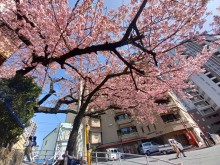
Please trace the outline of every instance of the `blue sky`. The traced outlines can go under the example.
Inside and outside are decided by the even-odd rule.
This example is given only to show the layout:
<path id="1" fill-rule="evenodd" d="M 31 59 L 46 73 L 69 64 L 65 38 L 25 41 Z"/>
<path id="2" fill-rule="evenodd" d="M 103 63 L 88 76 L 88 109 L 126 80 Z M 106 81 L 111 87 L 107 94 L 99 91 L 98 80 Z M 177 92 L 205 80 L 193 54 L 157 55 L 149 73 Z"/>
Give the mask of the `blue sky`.
<path id="1" fill-rule="evenodd" d="M 42 141 L 43 143 L 43 138 L 56 127 L 57 127 L 60 122 L 64 122 L 65 120 L 66 115 L 64 114 L 58 114 L 56 115 L 52 114 L 48 114 L 38 113 L 40 114 L 35 114 L 35 116 L 33 119 L 37 124 L 37 128 L 38 126 L 36 133 L 37 138 L 37 142 L 39 145 L 39 149 L 41 149 Z M 108 6 L 108 9 L 114 8 L 123 3 L 125 3 L 129 0 L 106 0 L 106 6 Z M 208 5 L 208 11 L 212 11 L 214 13 L 212 14 L 217 14 L 215 8 L 220 5 L 219 0 L 211 0 Z M 210 16 L 208 19 L 209 24 L 212 20 L 212 19 Z M 207 23 L 204 28 L 207 29 L 208 27 L 208 23 Z"/>

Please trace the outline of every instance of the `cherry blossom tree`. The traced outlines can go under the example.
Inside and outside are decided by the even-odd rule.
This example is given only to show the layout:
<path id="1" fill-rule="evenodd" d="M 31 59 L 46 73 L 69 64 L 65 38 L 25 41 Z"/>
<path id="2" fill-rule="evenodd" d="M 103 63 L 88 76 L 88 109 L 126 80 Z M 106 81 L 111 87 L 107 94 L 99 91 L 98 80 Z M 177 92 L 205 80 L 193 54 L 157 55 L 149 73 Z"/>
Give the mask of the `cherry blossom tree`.
<path id="1" fill-rule="evenodd" d="M 164 97 L 171 91 L 181 92 L 188 84 L 184 83 L 192 73 L 201 72 L 200 66 L 204 64 L 213 51 L 206 48 L 194 58 L 184 53 L 184 44 L 200 37 L 202 27 L 205 20 L 204 13 L 206 9 L 204 1 L 198 0 L 131 0 L 129 4 L 122 4 L 116 9 L 109 9 L 105 7 L 104 0 L 75 0 L 72 5 L 65 0 L 0 0 L 3 8 L 0 14 L 1 25 L 9 29 L 22 44 L 18 45 L 16 52 L 1 67 L 0 76 L 5 78 L 20 74 L 27 76 L 33 76 L 39 84 L 50 91 L 38 102 L 39 107 L 35 107 L 35 112 L 56 113 L 72 113 L 76 114 L 67 147 L 68 154 L 73 155 L 80 124 L 84 116 L 94 116 L 110 108 L 117 108 L 130 113 L 135 119 L 153 121 L 155 115 L 167 110 L 155 100 Z M 47 109 L 41 105 L 50 105 Z M 6 45 L 8 50 L 13 48 Z M 75 105 L 78 105 L 78 109 L 74 109 Z"/>

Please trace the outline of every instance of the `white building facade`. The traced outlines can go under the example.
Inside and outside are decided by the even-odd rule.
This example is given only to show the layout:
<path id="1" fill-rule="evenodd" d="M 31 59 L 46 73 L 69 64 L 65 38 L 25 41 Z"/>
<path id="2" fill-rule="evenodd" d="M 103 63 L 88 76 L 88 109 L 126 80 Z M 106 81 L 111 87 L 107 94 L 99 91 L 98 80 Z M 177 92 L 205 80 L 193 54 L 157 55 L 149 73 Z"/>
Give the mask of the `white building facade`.
<path id="1" fill-rule="evenodd" d="M 43 162 L 52 161 L 58 159 L 62 159 L 62 156 L 65 152 L 71 129 L 72 129 L 72 124 L 68 123 L 60 123 L 57 127 L 46 136 L 43 140 L 43 142 L 40 153 L 39 154 L 39 163 L 43 161 Z"/>
<path id="2" fill-rule="evenodd" d="M 205 73 L 203 74 L 197 74 L 191 77 L 191 81 L 193 82 L 196 87 L 196 91 L 189 90 L 188 93 L 190 93 L 193 97 L 191 100 L 194 105 L 195 106 L 190 108 L 189 112 L 193 117 L 205 134 L 207 132 L 220 134 L 220 49 L 218 48 L 217 47 L 216 51 L 209 59 L 203 67 L 205 69 Z M 187 48 L 189 54 L 193 56 L 195 56 L 197 52 L 200 52 L 205 44 L 192 43 L 194 42 L 187 44 L 186 48 Z M 208 46 L 211 41 L 210 39 L 210 41 L 206 43 Z"/>

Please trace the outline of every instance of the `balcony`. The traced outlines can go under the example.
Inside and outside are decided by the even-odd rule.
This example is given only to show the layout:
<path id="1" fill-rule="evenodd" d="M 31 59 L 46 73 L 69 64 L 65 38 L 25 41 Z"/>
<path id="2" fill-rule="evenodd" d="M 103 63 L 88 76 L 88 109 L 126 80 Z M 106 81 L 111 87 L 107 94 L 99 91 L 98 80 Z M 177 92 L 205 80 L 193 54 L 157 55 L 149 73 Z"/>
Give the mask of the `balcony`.
<path id="1" fill-rule="evenodd" d="M 117 131 L 118 135 L 122 140 L 131 139 L 137 137 L 138 137 L 137 129 L 136 126 L 130 126 L 122 128 L 121 128 Z"/>
<path id="2" fill-rule="evenodd" d="M 137 132 L 131 132 L 131 133 L 120 135 L 121 139 L 123 140 L 127 140 L 139 137 Z"/>
<path id="3" fill-rule="evenodd" d="M 119 114 L 124 112 L 120 109 L 115 109 L 114 108 L 115 114 Z"/>
<path id="4" fill-rule="evenodd" d="M 169 102 L 167 105 L 168 108 L 170 109 L 174 109 L 174 108 L 178 109 L 177 105 L 173 102 Z"/>
<path id="5" fill-rule="evenodd" d="M 129 114 L 123 113 L 125 114 L 120 114 L 116 116 L 115 115 L 115 120 L 118 125 L 126 124 L 132 122 L 131 116 Z"/>
<path id="6" fill-rule="evenodd" d="M 122 120 L 116 120 L 117 124 L 120 125 L 130 123 L 132 122 L 132 119 L 130 118 L 126 118 Z"/>
<path id="7" fill-rule="evenodd" d="M 90 127 L 99 128 L 101 127 L 100 119 L 90 118 L 89 122 L 90 126 Z"/>
<path id="8" fill-rule="evenodd" d="M 165 122 L 163 129 L 164 127 L 163 132 L 167 133 L 180 130 L 191 128 L 193 126 L 187 121 L 177 120 L 172 122 L 166 123 Z"/>
<path id="9" fill-rule="evenodd" d="M 206 107 L 202 109 L 198 109 L 199 111 L 202 115 L 203 116 L 205 116 L 211 114 L 215 112 L 216 111 L 209 106 L 206 106 Z"/>
<path id="10" fill-rule="evenodd" d="M 212 107 L 209 105 L 205 105 L 203 106 L 196 106 L 196 107 L 200 112 L 206 109 L 208 109 Z"/>
<path id="11" fill-rule="evenodd" d="M 203 101 L 204 102 L 205 101 L 204 98 L 203 98 L 200 96 L 194 96 L 194 97 L 190 99 L 194 104 L 197 104 Z"/>

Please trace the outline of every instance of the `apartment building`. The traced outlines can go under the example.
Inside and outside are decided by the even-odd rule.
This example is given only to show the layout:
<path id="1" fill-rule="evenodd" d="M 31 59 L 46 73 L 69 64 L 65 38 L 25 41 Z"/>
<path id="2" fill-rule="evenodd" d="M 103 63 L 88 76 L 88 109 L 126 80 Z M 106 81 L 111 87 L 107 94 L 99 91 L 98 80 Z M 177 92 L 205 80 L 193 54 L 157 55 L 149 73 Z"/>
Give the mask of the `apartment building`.
<path id="1" fill-rule="evenodd" d="M 73 122 L 76 115 L 71 113 L 67 113 L 65 123 L 61 123 L 53 130 L 43 139 L 43 142 L 39 156 L 36 160 L 37 163 L 47 162 L 49 163 L 56 159 L 62 159 L 62 155 L 65 153 L 70 133 L 73 127 Z M 77 155 L 74 155 L 79 158 L 81 157 L 85 158 L 86 152 L 85 133 L 85 125 L 90 121 L 92 125 L 92 119 L 86 118 L 84 118 L 80 126 L 78 133 L 77 141 L 75 150 L 76 150 Z M 91 138 L 93 135 L 93 133 L 91 133 Z M 94 142 L 94 140 L 92 141 L 90 142 Z"/>
<path id="2" fill-rule="evenodd" d="M 190 108 L 188 112 L 191 114 L 194 119 L 198 124 L 205 134 L 205 132 L 207 132 L 220 134 L 220 50 L 218 47 L 216 51 L 214 54 L 213 54 L 203 67 L 204 67 L 205 71 L 204 74 L 198 74 L 194 75 L 189 79 L 194 83 L 196 91 L 194 90 L 190 90 L 190 88 L 187 92 L 193 96 L 191 100 L 194 105 Z M 205 44 L 209 45 L 210 40 L 209 42 L 201 44 L 194 43 L 190 43 L 185 47 L 189 50 L 189 54 L 195 55 L 202 50 L 202 49 Z"/>
<path id="3" fill-rule="evenodd" d="M 77 150 L 80 152 L 82 152 L 82 154 L 78 154 L 81 156 L 86 155 L 86 151 L 85 134 L 85 126 L 88 125 L 89 127 L 89 135 L 90 147 L 91 149 L 95 149 L 97 146 L 101 144 L 101 122 L 99 117 L 95 118 L 87 117 L 86 116 L 83 120 L 79 130 L 77 146 Z M 66 117 L 66 122 L 69 123 L 73 123 L 75 116 L 75 114 L 68 113 Z"/>
<path id="4" fill-rule="evenodd" d="M 18 38 L 14 31 L 8 27 L 1 21 L 0 22 L 0 34 L 1 38 L 0 45 L 0 65 L 10 57 L 18 48 L 21 44 L 21 42 Z M 0 13 L 5 11 L 6 10 L 7 10 L 4 4 L 2 3 L 0 3 Z M 10 46 L 10 50 L 8 49 Z"/>
<path id="5" fill-rule="evenodd" d="M 185 146 L 190 145 L 197 145 L 201 139 L 198 135 L 201 131 L 198 126 L 187 112 L 185 108 L 177 97 L 172 93 L 168 99 L 163 100 L 166 105 L 170 109 L 168 113 L 162 114 L 156 117 L 155 123 L 139 122 L 131 117 L 128 113 L 123 112 L 120 110 L 110 110 L 106 112 L 106 114 L 101 115 L 101 136 L 102 138 L 101 145 L 97 146 L 98 149 L 103 150 L 107 148 L 114 147 L 120 148 L 123 152 L 130 153 L 139 153 L 139 144 L 143 142 L 149 141 L 153 141 L 159 144 L 167 144 L 169 138 L 174 138 Z"/>
<path id="6" fill-rule="evenodd" d="M 26 128 L 25 129 L 23 134 L 19 137 L 19 141 L 15 144 L 14 144 L 13 148 L 15 149 L 24 150 L 24 147 L 26 143 L 27 145 L 29 136 L 34 136 L 36 132 L 37 128 L 37 124 L 33 121 L 31 119 L 30 124 L 30 126 Z"/>
<path id="7" fill-rule="evenodd" d="M 70 132 L 72 128 L 72 124 L 68 123 L 61 123 L 53 130 L 43 139 L 43 143 L 39 155 L 38 159 L 35 160 L 37 161 L 35 162 L 40 163 L 48 161 L 51 162 L 55 159 L 62 159 L 62 155 L 65 153 L 67 144 L 69 138 Z"/>

